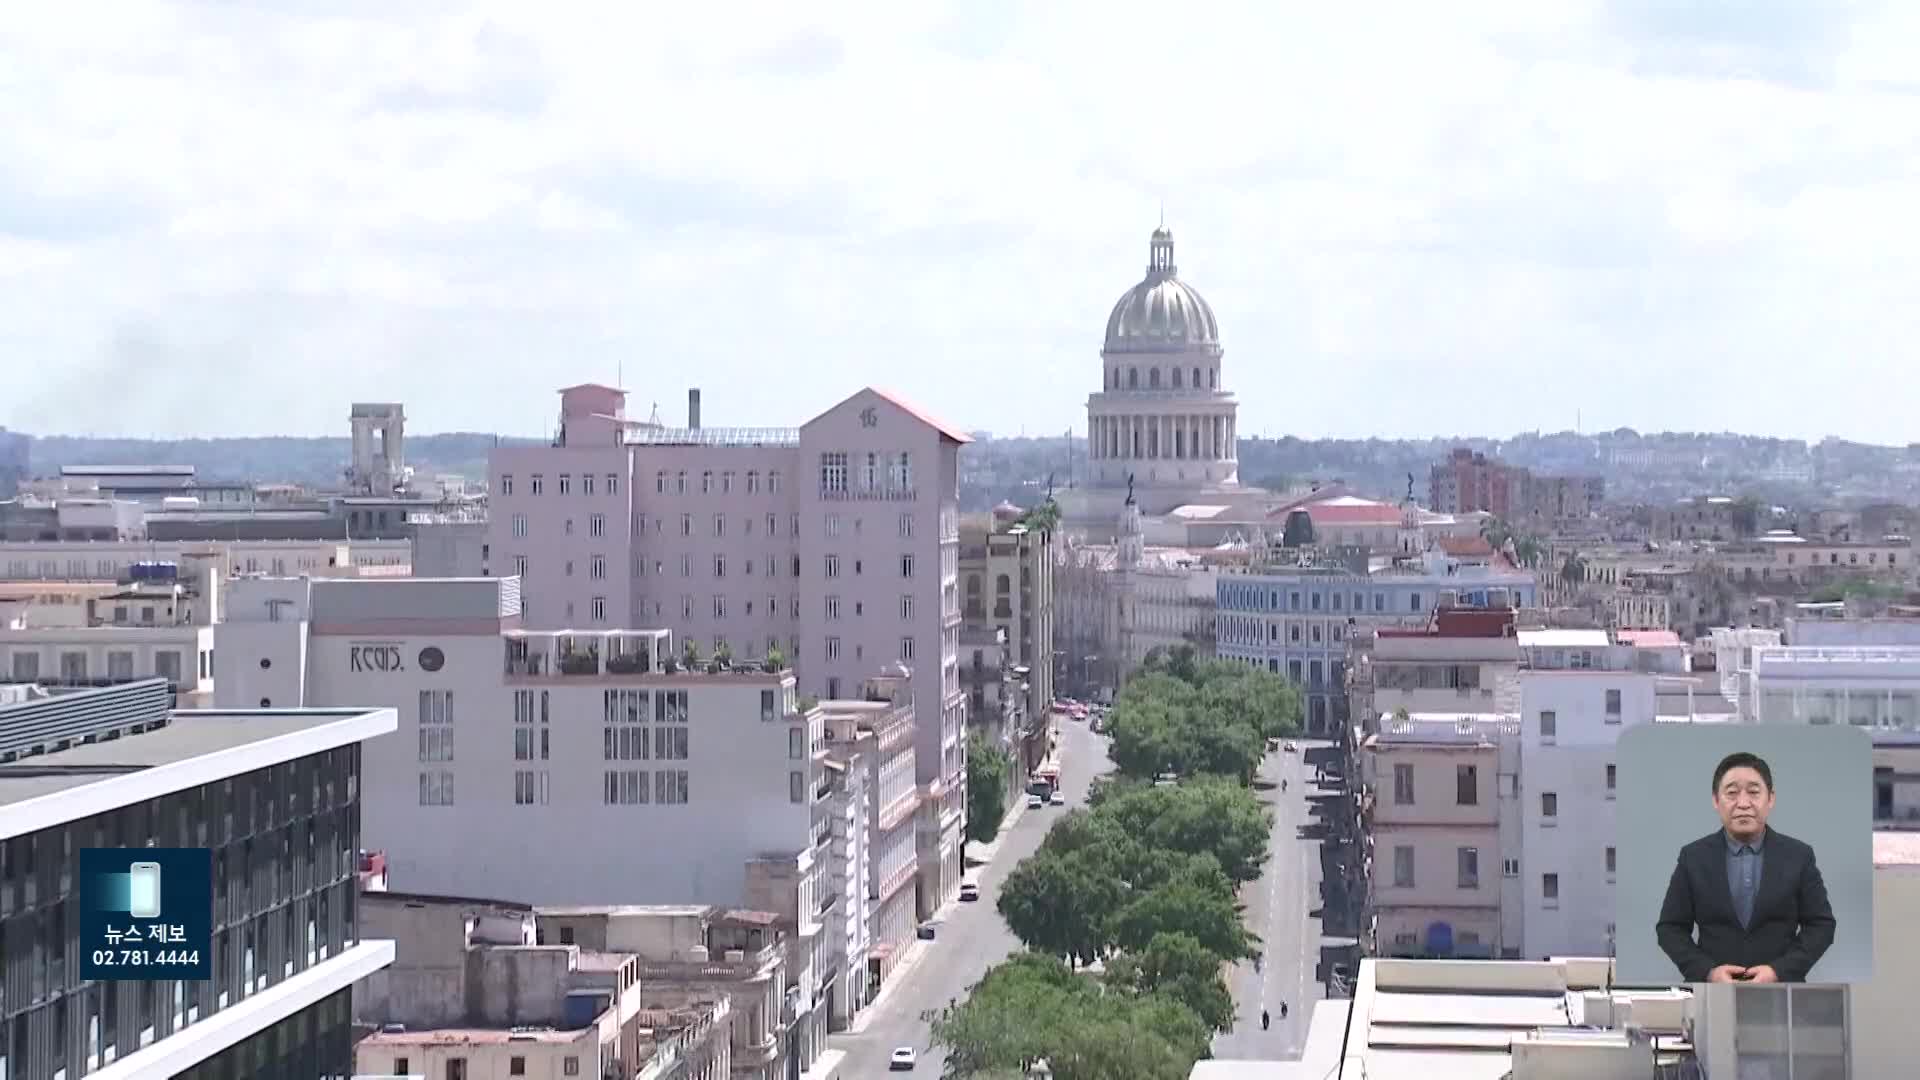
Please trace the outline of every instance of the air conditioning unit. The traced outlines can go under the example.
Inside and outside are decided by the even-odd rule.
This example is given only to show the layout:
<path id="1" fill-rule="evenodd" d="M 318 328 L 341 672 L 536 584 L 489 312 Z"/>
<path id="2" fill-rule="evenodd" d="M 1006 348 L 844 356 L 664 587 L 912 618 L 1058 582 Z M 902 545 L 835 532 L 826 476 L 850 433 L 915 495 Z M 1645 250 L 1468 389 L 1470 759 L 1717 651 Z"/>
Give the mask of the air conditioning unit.
<path id="1" fill-rule="evenodd" d="M 742 963 L 745 959 L 745 952 L 741 949 L 729 949 L 723 954 L 727 963 Z"/>

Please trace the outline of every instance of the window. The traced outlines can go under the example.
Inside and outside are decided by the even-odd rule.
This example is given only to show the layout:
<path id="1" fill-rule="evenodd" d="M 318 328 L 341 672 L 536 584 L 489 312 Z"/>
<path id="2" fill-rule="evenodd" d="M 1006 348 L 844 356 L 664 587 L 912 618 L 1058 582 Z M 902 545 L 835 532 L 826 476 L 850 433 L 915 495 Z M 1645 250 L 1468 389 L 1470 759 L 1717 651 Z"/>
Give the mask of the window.
<path id="1" fill-rule="evenodd" d="M 1415 871 L 1414 848 L 1410 845 L 1400 845 L 1393 848 L 1393 879 L 1395 888 L 1411 888 L 1415 886 Z"/>
<path id="2" fill-rule="evenodd" d="M 840 598 L 836 595 L 830 595 L 825 598 L 825 617 L 829 620 L 838 620 L 840 616 Z"/>
<path id="3" fill-rule="evenodd" d="M 589 537 L 600 538 L 606 536 L 606 515 L 602 513 L 592 513 L 589 518 Z"/>
<path id="4" fill-rule="evenodd" d="M 789 772 L 789 794 L 790 802 L 797 804 L 806 802 L 806 789 L 805 776 L 804 772 L 795 770 Z"/>
<path id="5" fill-rule="evenodd" d="M 452 692 L 425 690 L 418 693 L 418 760 L 422 763 L 441 763 L 454 761 L 454 742 Z"/>
<path id="6" fill-rule="evenodd" d="M 715 554 L 713 562 L 713 576 L 716 578 L 724 578 L 726 575 L 726 557 L 722 554 Z"/>
<path id="7" fill-rule="evenodd" d="M 1615 764 L 1610 763 L 1605 766 L 1605 784 L 1606 798 L 1613 799 L 1616 792 L 1617 768 Z"/>
<path id="8" fill-rule="evenodd" d="M 526 1075 L 526 1061 L 525 1056 L 515 1056 L 509 1057 L 509 1076 L 522 1076 Z"/>
<path id="9" fill-rule="evenodd" d="M 768 473 L 768 487 L 769 493 L 778 494 L 781 490 L 781 472 L 777 470 L 773 470 Z"/>
<path id="10" fill-rule="evenodd" d="M 1502 865 L 1504 877 L 1515 878 L 1519 876 L 1519 860 L 1516 858 L 1505 858 Z"/>
<path id="11" fill-rule="evenodd" d="M 654 728 L 654 760 L 686 760 L 689 755 L 689 729 L 683 726 L 662 726 Z"/>
<path id="12" fill-rule="evenodd" d="M 650 786 L 646 779 L 646 772 L 634 769 L 608 770 L 603 775 L 603 803 L 607 805 L 646 805 L 649 800 Z M 644 749 L 645 741 L 642 737 L 639 742 Z"/>
<path id="13" fill-rule="evenodd" d="M 725 516 L 721 514 L 715 514 L 713 521 L 713 535 L 717 538 L 725 536 L 726 529 L 725 524 Z"/>
<path id="14" fill-rule="evenodd" d="M 900 538 L 909 539 L 914 536 L 913 521 L 913 515 L 909 513 L 904 513 L 899 516 L 898 529 Z"/>
<path id="15" fill-rule="evenodd" d="M 762 722 L 770 722 L 776 719 L 777 699 L 775 690 L 762 690 L 760 696 L 760 718 Z M 774 646 L 770 643 L 770 651 Z"/>
<path id="16" fill-rule="evenodd" d="M 667 472 L 659 470 L 656 474 L 656 494 L 666 494 L 668 490 Z"/>
<path id="17" fill-rule="evenodd" d="M 1547 873 L 1542 875 L 1542 889 L 1543 899 L 1548 907 L 1557 907 L 1559 896 L 1559 875 L 1555 873 Z"/>
<path id="18" fill-rule="evenodd" d="M 796 726 L 789 729 L 789 759 L 794 760 L 800 760 L 805 756 L 806 742 L 806 732 L 801 728 Z"/>
<path id="19" fill-rule="evenodd" d="M 900 558 L 900 570 L 902 578 L 910 578 L 914 576 L 914 555 L 910 553 L 905 553 Z"/>
<path id="20" fill-rule="evenodd" d="M 606 560 L 604 555 L 596 554 L 590 557 L 590 579 L 599 580 L 606 578 Z"/>
<path id="21" fill-rule="evenodd" d="M 693 598 L 691 594 L 683 594 L 681 600 L 682 618 L 691 618 L 693 609 Z"/>
<path id="22" fill-rule="evenodd" d="M 900 616 L 903 621 L 912 621 L 914 612 L 913 596 L 910 594 L 903 594 L 900 599 Z"/>
<path id="23" fill-rule="evenodd" d="M 675 494 L 685 494 L 687 490 L 687 474 L 685 470 L 678 470 L 675 475 Z"/>
<path id="24" fill-rule="evenodd" d="M 562 1061 L 562 1076 L 580 1076 L 580 1059 L 576 1056 L 565 1056 Z"/>
<path id="25" fill-rule="evenodd" d="M 766 534 L 770 537 L 778 535 L 778 523 L 776 514 L 769 513 L 766 516 L 765 528 Z"/>
<path id="26" fill-rule="evenodd" d="M 683 805 L 689 803 L 689 773 L 685 770 L 665 770 L 655 772 L 655 803 L 661 805 Z"/>
<path id="27" fill-rule="evenodd" d="M 1622 692 L 1618 689 L 1606 689 L 1605 694 L 1605 703 L 1606 723 L 1619 723 L 1622 709 Z"/>
<path id="28" fill-rule="evenodd" d="M 513 478 L 512 474 L 501 474 L 499 481 L 499 490 L 502 495 L 510 497 L 513 493 Z"/>
<path id="29" fill-rule="evenodd" d="M 567 495 L 571 493 L 571 475 L 567 473 L 562 473 L 558 475 L 558 493 L 562 495 Z"/>
<path id="30" fill-rule="evenodd" d="M 705 470 L 701 473 L 700 488 L 701 494 L 711 494 L 713 487 L 713 472 L 710 470 Z"/>
<path id="31" fill-rule="evenodd" d="M 822 454 L 820 460 L 820 475 L 821 489 L 823 493 L 845 493 L 848 489 L 848 455 L 844 452 L 828 452 Z"/>
<path id="32" fill-rule="evenodd" d="M 681 535 L 684 537 L 691 537 L 693 525 L 692 516 L 689 512 L 681 514 Z"/>
<path id="33" fill-rule="evenodd" d="M 1542 792 L 1541 797 L 1541 815 L 1543 819 L 1542 824 L 1552 824 L 1557 817 L 1557 792 Z"/>
<path id="34" fill-rule="evenodd" d="M 691 577 L 691 572 L 692 556 L 689 554 L 681 554 L 680 573 L 682 577 Z"/>
<path id="35" fill-rule="evenodd" d="M 1607 846 L 1604 851 L 1604 868 L 1609 881 L 1613 880 L 1616 870 L 1616 848 L 1612 846 Z"/>
<path id="36" fill-rule="evenodd" d="M 515 804 L 524 806 L 529 805 L 544 805 L 548 803 L 548 774 L 544 771 L 518 770 L 515 774 Z"/>
<path id="37" fill-rule="evenodd" d="M 902 451 L 894 458 L 891 464 L 889 480 L 891 487 L 897 491 L 912 491 L 913 481 L 910 453 Z"/>
<path id="38" fill-rule="evenodd" d="M 582 493 L 585 495 L 591 495 L 595 494 L 595 477 L 591 474 L 582 474 L 581 480 L 582 484 Z"/>
<path id="39" fill-rule="evenodd" d="M 727 617 L 727 612 L 726 597 L 722 594 L 716 594 L 713 598 L 713 610 L 715 619 L 723 619 Z"/>
<path id="40" fill-rule="evenodd" d="M 735 473 L 729 470 L 721 473 L 721 490 L 722 494 L 729 494 L 733 493 Z"/>
<path id="41" fill-rule="evenodd" d="M 527 573 L 528 565 L 527 557 L 523 555 L 515 555 L 513 558 L 514 574 L 521 577 L 525 577 Z"/>
<path id="42" fill-rule="evenodd" d="M 590 618 L 596 622 L 603 622 L 607 620 L 606 607 L 606 598 L 602 596 L 593 596 L 590 601 Z"/>
<path id="43" fill-rule="evenodd" d="M 453 793 L 453 772 L 444 770 L 423 771 L 419 775 L 419 806 L 450 806 L 454 804 Z"/>
<path id="44" fill-rule="evenodd" d="M 904 662 L 911 662 L 914 658 L 914 639 L 910 636 L 904 636 L 900 639 L 899 652 L 899 659 Z"/>
<path id="45" fill-rule="evenodd" d="M 544 481 L 543 474 L 535 473 L 530 476 L 530 488 L 531 494 L 537 496 L 543 494 Z"/>
<path id="46" fill-rule="evenodd" d="M 839 577 L 840 564 L 838 555 L 834 554 L 825 555 L 824 566 L 824 576 L 831 579 Z"/>
<path id="47" fill-rule="evenodd" d="M 511 519 L 511 527 L 512 535 L 517 538 L 525 538 L 528 534 L 528 521 L 526 515 L 522 513 L 513 513 Z"/>
<path id="48" fill-rule="evenodd" d="M 746 474 L 746 490 L 748 494 L 757 494 L 759 489 L 759 474 L 757 470 L 749 470 Z"/>
<path id="49" fill-rule="evenodd" d="M 1456 804 L 1462 806 L 1473 806 L 1478 804 L 1477 765 L 1463 764 L 1456 767 Z"/>
<path id="50" fill-rule="evenodd" d="M 826 658 L 830 661 L 836 661 L 840 658 L 841 642 L 838 636 L 830 635 L 825 638 Z"/>
<path id="51" fill-rule="evenodd" d="M 1410 805 L 1414 803 L 1413 765 L 1409 764 L 1395 764 L 1393 768 L 1394 784 L 1394 802 L 1398 805 Z"/>
<path id="52" fill-rule="evenodd" d="M 607 474 L 605 488 L 606 494 L 610 496 L 617 496 L 619 493 L 619 476 L 616 474 Z"/>
<path id="53" fill-rule="evenodd" d="M 825 534 L 829 538 L 841 536 L 841 516 L 836 513 L 830 513 L 826 515 Z"/>
<path id="54" fill-rule="evenodd" d="M 1538 715 L 1539 738 L 1544 742 L 1555 739 L 1557 732 L 1557 714 L 1551 710 L 1542 710 Z"/>
<path id="55" fill-rule="evenodd" d="M 1457 850 L 1457 887 L 1463 889 L 1477 889 L 1479 884 L 1478 861 L 1478 850 L 1473 847 L 1462 847 Z"/>

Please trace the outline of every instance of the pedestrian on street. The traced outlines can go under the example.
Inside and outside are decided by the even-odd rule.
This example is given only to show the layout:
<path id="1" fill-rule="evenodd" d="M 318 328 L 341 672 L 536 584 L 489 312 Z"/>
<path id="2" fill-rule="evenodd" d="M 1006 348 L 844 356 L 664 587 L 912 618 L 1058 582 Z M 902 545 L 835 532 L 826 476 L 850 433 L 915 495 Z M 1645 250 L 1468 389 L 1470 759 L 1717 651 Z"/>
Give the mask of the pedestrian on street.
<path id="1" fill-rule="evenodd" d="M 1281 1014 L 1283 1019 L 1287 1018 L 1289 1010 L 1287 1003 L 1283 1001 L 1281 1004 Z"/>
<path id="2" fill-rule="evenodd" d="M 1262 1026 L 1263 1030 L 1268 1030 L 1270 1026 L 1270 1017 L 1268 1012 L 1263 1009 L 1261 1019 Z"/>

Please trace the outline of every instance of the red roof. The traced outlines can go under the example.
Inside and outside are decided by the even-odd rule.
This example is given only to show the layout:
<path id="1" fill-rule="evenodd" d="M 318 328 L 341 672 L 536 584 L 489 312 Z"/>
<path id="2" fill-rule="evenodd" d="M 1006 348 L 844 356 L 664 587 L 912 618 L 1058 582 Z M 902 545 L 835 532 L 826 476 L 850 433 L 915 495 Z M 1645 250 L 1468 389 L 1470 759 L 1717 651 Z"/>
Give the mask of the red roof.
<path id="1" fill-rule="evenodd" d="M 1494 553 L 1492 546 L 1484 536 L 1442 536 L 1437 539 L 1437 544 L 1444 553 L 1452 557 L 1489 556 Z"/>
<path id="2" fill-rule="evenodd" d="M 578 390 L 601 390 L 623 395 L 628 392 L 623 388 L 615 387 L 604 384 L 592 383 L 583 383 L 562 388 L 557 392 L 563 394 Z"/>
<path id="3" fill-rule="evenodd" d="M 1345 497 L 1339 497 L 1309 504 L 1304 508 L 1316 525 L 1398 525 L 1402 517 L 1400 510 L 1389 504 Z"/>
<path id="4" fill-rule="evenodd" d="M 1446 638 L 1502 638 L 1510 635 L 1514 622 L 1514 612 L 1510 609 L 1460 608 L 1442 608 L 1435 610 L 1427 625 L 1422 628 L 1378 628 L 1375 632 L 1378 637 L 1407 638 L 1427 637 Z"/>
<path id="5" fill-rule="evenodd" d="M 937 430 L 944 436 L 958 443 L 965 444 L 974 441 L 967 433 L 958 427 L 941 420 L 894 392 L 876 387 L 868 387 L 868 390 Z"/>

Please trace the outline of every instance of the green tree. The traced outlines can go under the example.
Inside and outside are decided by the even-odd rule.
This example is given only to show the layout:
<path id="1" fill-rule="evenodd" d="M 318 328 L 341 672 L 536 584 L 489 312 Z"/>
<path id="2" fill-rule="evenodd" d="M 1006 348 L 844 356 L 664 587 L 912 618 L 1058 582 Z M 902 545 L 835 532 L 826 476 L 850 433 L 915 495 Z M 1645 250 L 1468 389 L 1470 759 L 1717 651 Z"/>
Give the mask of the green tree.
<path id="1" fill-rule="evenodd" d="M 969 841 L 983 843 L 991 841 L 997 834 L 1006 812 L 1006 803 L 1011 774 L 1011 760 L 1005 751 L 989 742 L 978 731 L 969 735 L 967 773 L 967 809 L 966 836 Z"/>
<path id="2" fill-rule="evenodd" d="M 1189 934 L 1174 932 L 1156 934 L 1140 952 L 1121 955 L 1107 966 L 1106 982 L 1142 994 L 1161 994 L 1187 1008 L 1215 1031 L 1227 1031 L 1232 1025 L 1234 1010 L 1231 996 L 1223 976 L 1221 959 Z"/>
<path id="3" fill-rule="evenodd" d="M 1092 813 L 1112 820 L 1111 834 L 1135 839 L 1150 848 L 1187 854 L 1208 854 L 1232 883 L 1255 880 L 1267 856 L 1273 820 L 1249 790 L 1216 777 L 1199 777 L 1177 786 L 1146 786 L 1127 790 L 1111 797 Z"/>
<path id="4" fill-rule="evenodd" d="M 1106 955 L 1113 946 L 1108 924 L 1125 901 L 1125 886 L 1092 851 L 1078 851 L 1065 854 L 1037 853 L 1017 865 L 1001 886 L 997 906 L 1011 931 L 1032 950 L 1079 964 L 1089 963 Z"/>
<path id="5" fill-rule="evenodd" d="M 1146 948 L 1157 934 L 1184 933 L 1224 962 L 1256 956 L 1253 936 L 1245 929 L 1231 892 L 1224 893 L 1194 881 L 1175 878 L 1131 900 L 1109 920 L 1113 944 L 1124 951 L 1137 952 Z"/>
<path id="6" fill-rule="evenodd" d="M 1054 958 L 1022 954 L 992 968 L 961 1003 L 932 1016 L 932 1043 L 946 1048 L 944 1077 L 974 1079 L 1023 1074 L 1042 1058 L 1058 1080 L 1184 1080 L 1194 1062 L 1207 1053 L 1211 1033 L 1202 1018 L 1166 994 L 1102 993 L 1102 984 L 1076 975 Z"/>

